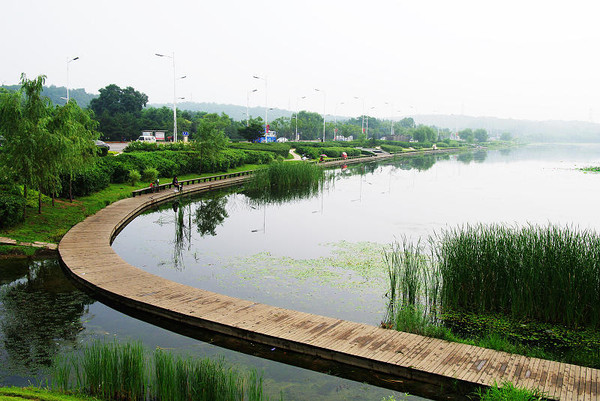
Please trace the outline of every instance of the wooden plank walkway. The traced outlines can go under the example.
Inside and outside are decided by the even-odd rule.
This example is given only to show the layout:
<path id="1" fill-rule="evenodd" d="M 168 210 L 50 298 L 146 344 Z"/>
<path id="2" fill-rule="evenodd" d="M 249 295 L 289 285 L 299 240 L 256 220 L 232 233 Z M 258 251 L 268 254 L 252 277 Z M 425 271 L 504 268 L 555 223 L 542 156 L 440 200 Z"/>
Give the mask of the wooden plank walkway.
<path id="1" fill-rule="evenodd" d="M 123 261 L 109 246 L 117 232 L 133 218 L 147 208 L 178 196 L 172 190 L 122 200 L 112 204 L 72 228 L 63 238 L 59 245 L 59 253 L 66 271 L 80 284 L 119 304 L 166 319 L 200 329 L 207 329 L 227 335 L 350 365 L 380 373 L 436 385 L 457 381 L 464 384 L 489 386 L 507 380 L 520 387 L 542 389 L 551 400 L 600 400 L 600 370 L 521 356 L 399 332 L 333 318 L 295 311 L 230 297 L 172 282 L 143 271 Z M 244 182 L 246 176 L 231 179 L 185 186 L 185 193 L 205 191 Z"/>

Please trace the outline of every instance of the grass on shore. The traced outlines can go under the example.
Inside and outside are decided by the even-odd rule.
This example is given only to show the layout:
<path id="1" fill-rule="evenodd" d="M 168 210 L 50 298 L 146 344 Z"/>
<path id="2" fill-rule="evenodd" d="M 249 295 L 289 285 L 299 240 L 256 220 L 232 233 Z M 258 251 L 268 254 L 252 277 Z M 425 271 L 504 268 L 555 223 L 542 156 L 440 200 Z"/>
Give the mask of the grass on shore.
<path id="1" fill-rule="evenodd" d="M 111 184 L 106 188 L 92 195 L 74 199 L 72 203 L 67 199 L 57 199 L 53 208 L 50 202 L 43 204 L 42 213 L 38 214 L 36 209 L 28 208 L 25 221 L 17 226 L 0 231 L 0 236 L 11 238 L 16 240 L 29 242 L 38 241 L 58 243 L 71 227 L 110 204 L 119 200 L 130 197 L 133 190 L 147 187 L 147 183 L 142 182 L 132 186 L 127 183 Z M 217 175 L 222 173 L 207 173 L 205 174 L 190 174 L 178 177 L 179 181 L 200 177 Z M 245 165 L 234 169 L 230 169 L 227 173 L 256 169 L 257 165 Z M 169 182 L 173 177 L 161 177 L 161 182 Z M 4 250 L 0 248 L 0 254 Z"/>
<path id="2" fill-rule="evenodd" d="M 0 387 L 0 401 L 29 401 L 33 400 L 40 401 L 98 401 L 97 398 L 81 395 L 70 395 L 41 388 L 29 387 L 22 388 L 18 387 Z"/>

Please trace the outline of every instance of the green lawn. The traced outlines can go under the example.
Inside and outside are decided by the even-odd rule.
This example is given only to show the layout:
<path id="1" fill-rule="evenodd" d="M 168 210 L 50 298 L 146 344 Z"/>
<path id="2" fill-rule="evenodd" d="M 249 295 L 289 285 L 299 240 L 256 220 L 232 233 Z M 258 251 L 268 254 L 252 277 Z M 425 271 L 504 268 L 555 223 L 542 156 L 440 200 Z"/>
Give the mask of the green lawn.
<path id="1" fill-rule="evenodd" d="M 39 241 L 58 243 L 70 228 L 87 217 L 114 202 L 131 196 L 132 190 L 147 187 L 147 183 L 143 182 L 132 186 L 126 183 L 120 184 L 110 184 L 107 188 L 92 195 L 75 199 L 72 203 L 67 199 L 57 199 L 53 208 L 50 202 L 43 204 L 42 213 L 38 214 L 36 209 L 28 208 L 26 220 L 22 223 L 14 227 L 0 231 L 0 236 L 7 237 L 17 240 L 30 242 Z M 222 173 L 209 173 L 207 174 L 192 174 L 177 177 L 180 181 L 199 177 L 217 175 Z M 246 165 L 227 171 L 229 173 L 257 169 L 258 165 Z M 161 183 L 167 183 L 171 181 L 172 177 L 160 177 Z"/>
<path id="2" fill-rule="evenodd" d="M 33 400 L 40 401 L 93 401 L 98 400 L 95 398 L 84 396 L 67 395 L 62 393 L 54 392 L 45 389 L 28 387 L 29 388 L 9 387 L 0 387 L 0 401 L 18 401 L 25 400 L 29 401 Z"/>

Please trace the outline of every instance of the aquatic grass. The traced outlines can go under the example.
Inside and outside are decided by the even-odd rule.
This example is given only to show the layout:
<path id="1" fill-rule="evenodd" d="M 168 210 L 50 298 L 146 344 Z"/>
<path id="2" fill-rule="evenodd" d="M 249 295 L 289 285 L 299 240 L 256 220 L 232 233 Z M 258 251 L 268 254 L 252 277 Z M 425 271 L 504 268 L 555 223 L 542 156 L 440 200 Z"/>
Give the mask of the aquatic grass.
<path id="1" fill-rule="evenodd" d="M 533 390 L 523 388 L 519 388 L 510 382 L 504 382 L 500 385 L 494 382 L 494 385 L 488 388 L 484 389 L 479 388 L 475 393 L 480 401 L 540 401 L 545 399 L 544 393 L 537 389 Z"/>
<path id="2" fill-rule="evenodd" d="M 320 183 L 322 183 L 325 176 L 324 169 L 313 163 L 299 162 L 276 162 L 256 171 L 248 182 L 244 186 L 246 195 L 259 202 L 275 203 L 308 197 L 318 193 Z"/>
<path id="3" fill-rule="evenodd" d="M 518 318 L 563 324 L 572 327 L 585 326 L 596 327 L 600 326 L 600 236 L 592 231 L 552 225 L 543 227 L 531 225 L 519 228 L 501 225 L 481 225 L 467 226 L 445 231 L 435 238 L 435 255 L 443 283 L 440 295 L 443 309 L 472 311 L 482 313 L 496 312 Z"/>
<path id="4" fill-rule="evenodd" d="M 73 354 L 56 359 L 51 370 L 52 388 L 65 392 L 74 391 L 98 397 L 104 400 L 127 401 L 141 400 L 180 401 L 196 400 L 201 401 L 261 401 L 267 399 L 263 394 L 263 377 L 254 370 L 245 375 L 226 366 L 223 359 L 212 360 L 208 358 L 198 359 L 179 355 L 160 349 L 155 350 L 151 357 L 140 343 L 125 343 L 95 341 L 85 347 L 81 355 Z"/>
<path id="5" fill-rule="evenodd" d="M 425 248 L 420 241 L 415 244 L 410 243 L 407 238 L 403 237 L 401 242 L 396 241 L 388 248 L 383 250 L 383 257 L 387 270 L 389 282 L 389 289 L 386 295 L 388 299 L 388 309 L 385 322 L 397 322 L 403 316 L 407 318 L 414 317 L 417 313 L 430 318 L 426 319 L 431 323 L 435 320 L 439 288 L 440 284 L 439 275 L 434 267 L 424 255 Z"/>

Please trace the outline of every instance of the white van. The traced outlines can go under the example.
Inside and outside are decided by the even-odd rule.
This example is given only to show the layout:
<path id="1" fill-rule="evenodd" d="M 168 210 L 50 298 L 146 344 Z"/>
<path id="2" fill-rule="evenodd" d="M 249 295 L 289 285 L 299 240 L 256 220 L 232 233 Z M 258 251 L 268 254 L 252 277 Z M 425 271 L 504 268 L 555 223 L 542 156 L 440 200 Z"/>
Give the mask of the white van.
<path id="1" fill-rule="evenodd" d="M 154 136 L 148 135 L 142 135 L 144 136 L 140 136 L 137 140 L 138 141 L 151 143 L 155 143 L 156 142 L 156 138 Z"/>

